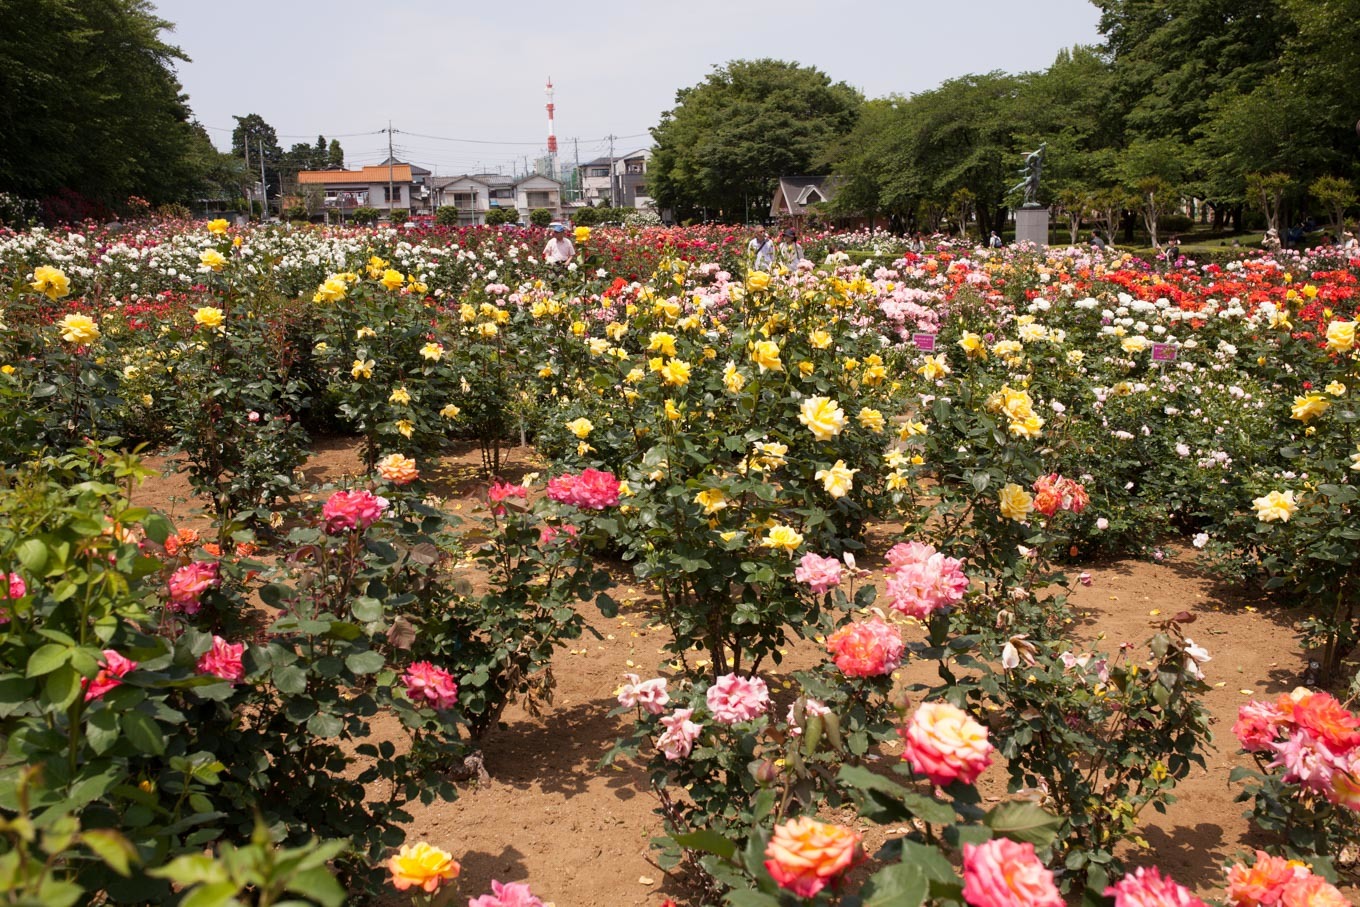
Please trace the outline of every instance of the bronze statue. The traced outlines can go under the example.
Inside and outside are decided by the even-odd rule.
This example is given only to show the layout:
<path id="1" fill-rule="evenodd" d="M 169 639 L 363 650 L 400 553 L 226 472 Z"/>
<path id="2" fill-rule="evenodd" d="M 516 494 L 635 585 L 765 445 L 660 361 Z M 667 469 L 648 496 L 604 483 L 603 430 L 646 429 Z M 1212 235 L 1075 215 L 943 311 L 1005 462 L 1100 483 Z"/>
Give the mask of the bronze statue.
<path id="1" fill-rule="evenodd" d="M 1046 147 L 1046 141 L 1037 149 L 1026 156 L 1024 167 L 1017 171 L 1025 177 L 1022 181 L 1008 190 L 1008 194 L 1024 188 L 1023 207 L 1040 207 L 1038 200 L 1038 192 L 1040 179 Z"/>

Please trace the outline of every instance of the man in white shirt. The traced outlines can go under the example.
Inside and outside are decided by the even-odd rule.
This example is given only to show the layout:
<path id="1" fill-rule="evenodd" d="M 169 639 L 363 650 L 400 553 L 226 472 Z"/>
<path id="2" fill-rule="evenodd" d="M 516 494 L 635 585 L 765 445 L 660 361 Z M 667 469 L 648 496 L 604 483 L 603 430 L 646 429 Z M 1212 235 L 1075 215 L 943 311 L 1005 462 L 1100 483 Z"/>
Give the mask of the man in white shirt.
<path id="1" fill-rule="evenodd" d="M 550 225 L 550 238 L 543 251 L 543 260 L 547 263 L 564 263 L 570 261 L 575 251 L 572 241 L 566 234 L 566 227 L 561 223 L 555 222 Z"/>
<path id="2" fill-rule="evenodd" d="M 773 265 L 775 250 L 774 242 L 769 236 L 764 226 L 757 226 L 754 236 L 748 245 L 748 253 L 753 257 L 753 269 L 759 271 L 769 271 Z"/>

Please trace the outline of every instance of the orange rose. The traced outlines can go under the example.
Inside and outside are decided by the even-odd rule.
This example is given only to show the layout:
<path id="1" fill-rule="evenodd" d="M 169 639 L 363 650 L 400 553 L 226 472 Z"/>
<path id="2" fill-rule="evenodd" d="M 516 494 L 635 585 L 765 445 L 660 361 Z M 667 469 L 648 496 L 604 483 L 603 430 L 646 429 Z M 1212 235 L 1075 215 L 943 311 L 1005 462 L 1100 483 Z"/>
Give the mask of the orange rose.
<path id="1" fill-rule="evenodd" d="M 766 851 L 765 867 L 779 886 L 803 898 L 813 897 L 834 878 L 851 867 L 858 860 L 861 835 L 852 829 L 822 822 L 808 816 L 801 816 L 776 827 Z"/>
<path id="2" fill-rule="evenodd" d="M 418 478 L 419 473 L 414 460 L 399 453 L 393 453 L 383 458 L 376 464 L 379 475 L 384 479 L 398 485 L 406 485 Z"/>

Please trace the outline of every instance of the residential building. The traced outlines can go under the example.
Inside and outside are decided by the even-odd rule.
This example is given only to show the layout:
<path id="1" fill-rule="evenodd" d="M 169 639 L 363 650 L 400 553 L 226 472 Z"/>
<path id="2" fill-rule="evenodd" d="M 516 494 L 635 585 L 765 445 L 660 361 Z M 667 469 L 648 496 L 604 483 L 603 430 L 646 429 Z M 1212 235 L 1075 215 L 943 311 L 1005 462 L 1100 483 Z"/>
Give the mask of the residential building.
<path id="1" fill-rule="evenodd" d="M 582 200 L 595 207 L 611 205 L 621 207 L 650 208 L 654 206 L 651 197 L 647 195 L 647 171 L 651 153 L 648 148 L 613 157 L 602 157 L 583 163 L 580 168 Z"/>
<path id="2" fill-rule="evenodd" d="M 530 213 L 537 208 L 545 208 L 551 211 L 554 219 L 562 219 L 563 213 L 561 183 L 545 176 L 534 174 L 517 179 L 501 174 L 472 174 L 454 177 L 435 177 L 430 182 L 433 208 L 451 206 L 457 209 L 459 225 L 485 224 L 487 212 L 492 209 L 509 208 L 516 211 L 518 221 L 527 223 Z"/>
<path id="3" fill-rule="evenodd" d="M 847 227 L 870 226 L 872 221 L 859 215 L 832 215 L 827 213 L 824 206 L 833 200 L 843 182 L 835 177 L 815 176 L 781 177 L 769 209 L 769 218 L 802 230 L 811 219 Z"/>
<path id="4" fill-rule="evenodd" d="M 359 170 L 342 170 L 300 171 L 297 176 L 298 187 L 318 186 L 324 191 L 324 209 L 345 215 L 360 207 L 370 207 L 382 210 L 404 210 L 411 214 L 433 210 L 429 185 L 431 171 L 405 162 L 385 162 L 381 164 L 366 166 Z"/>

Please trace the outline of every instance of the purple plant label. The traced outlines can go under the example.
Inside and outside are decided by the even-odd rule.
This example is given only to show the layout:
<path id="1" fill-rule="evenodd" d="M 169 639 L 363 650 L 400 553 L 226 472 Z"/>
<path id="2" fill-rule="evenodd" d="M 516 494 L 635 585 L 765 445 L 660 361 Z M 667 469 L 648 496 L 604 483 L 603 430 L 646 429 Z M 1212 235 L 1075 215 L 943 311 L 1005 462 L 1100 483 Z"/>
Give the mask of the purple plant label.
<path id="1" fill-rule="evenodd" d="M 1151 356 L 1153 361 L 1166 362 L 1176 361 L 1178 352 L 1177 348 L 1174 344 L 1162 343 L 1153 343 L 1151 349 Z"/>
<path id="2" fill-rule="evenodd" d="M 936 334 L 920 332 L 912 335 L 913 342 L 919 351 L 932 352 L 936 349 Z"/>

